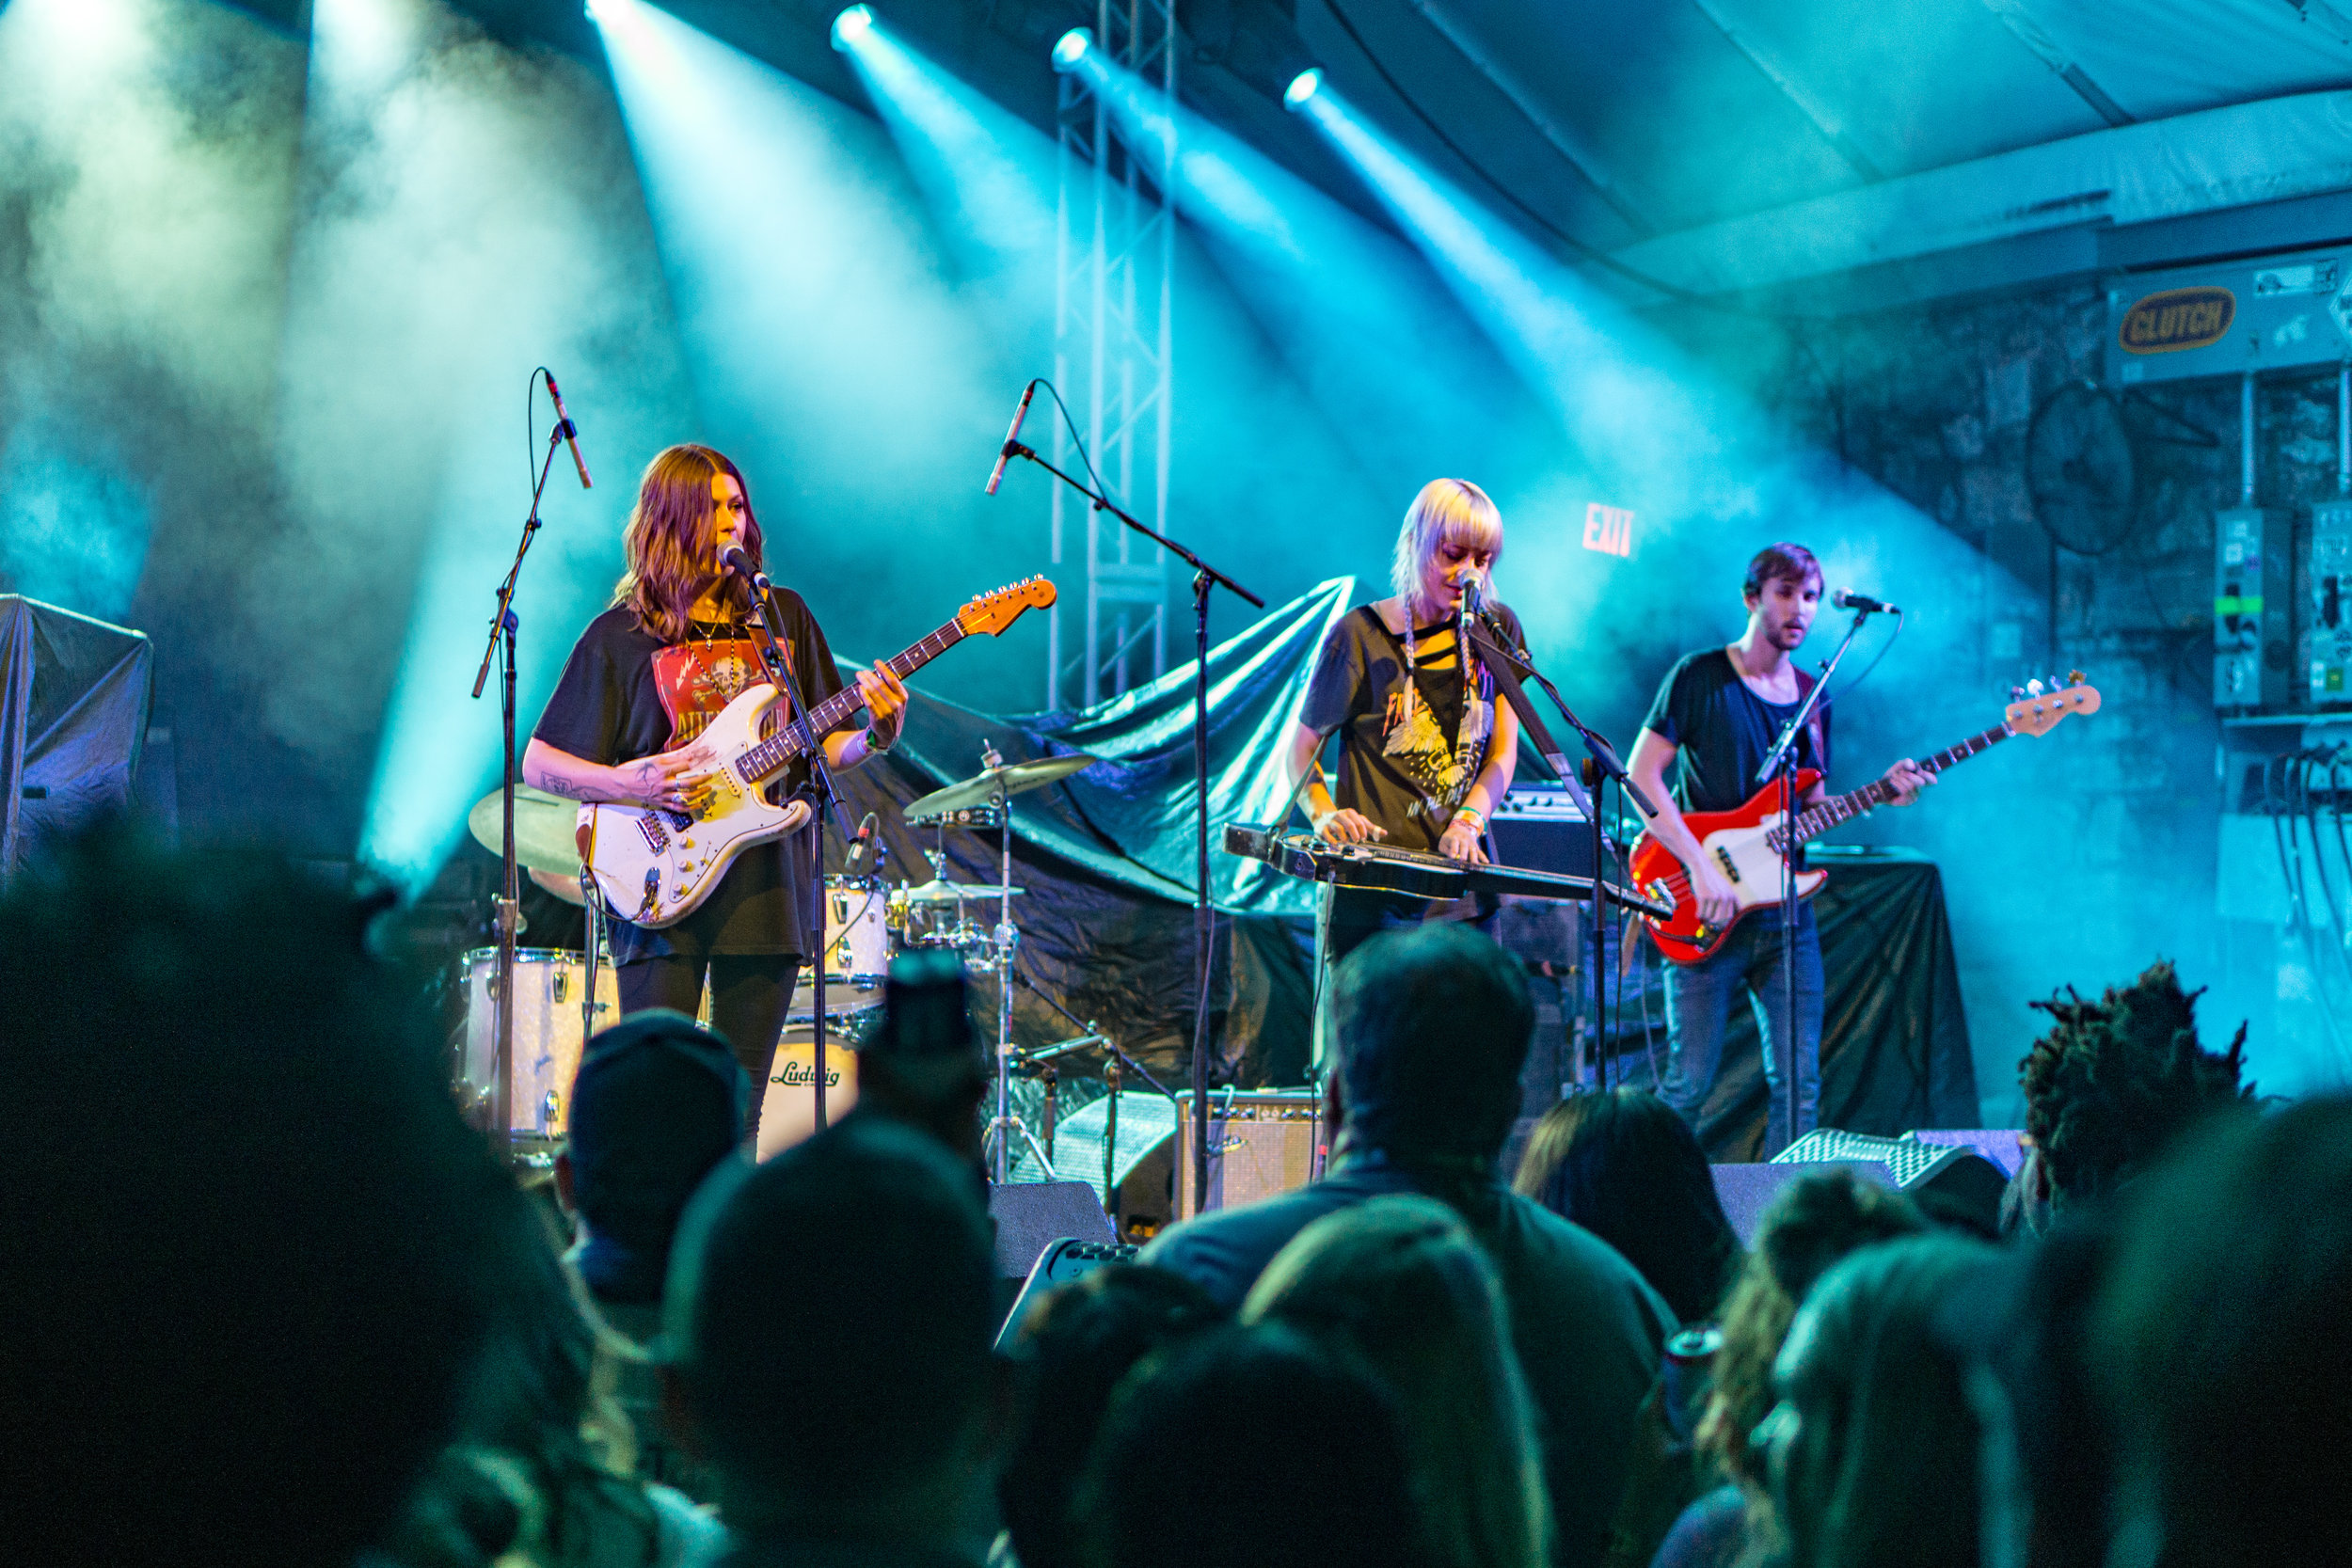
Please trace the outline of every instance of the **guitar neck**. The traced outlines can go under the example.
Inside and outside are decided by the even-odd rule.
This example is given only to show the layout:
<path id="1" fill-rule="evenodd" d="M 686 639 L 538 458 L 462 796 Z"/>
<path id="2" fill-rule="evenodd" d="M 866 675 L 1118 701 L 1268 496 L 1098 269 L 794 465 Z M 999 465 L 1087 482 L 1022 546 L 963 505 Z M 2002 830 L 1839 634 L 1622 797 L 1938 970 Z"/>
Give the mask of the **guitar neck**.
<path id="1" fill-rule="evenodd" d="M 1893 800 L 1897 793 L 1883 778 L 1852 792 L 1834 797 L 1797 815 L 1794 824 L 1796 841 L 1802 844 L 1855 816 Z M 2006 722 L 1969 737 L 1919 761 L 1918 766 L 1931 776 L 1983 752 L 2016 733 Z M 1776 829 L 1770 839 L 1774 849 L 1779 847 L 1783 837 Z"/>
<path id="2" fill-rule="evenodd" d="M 787 723 L 770 737 L 744 752 L 739 768 L 749 783 L 765 783 L 806 752 L 802 725 Z M 951 619 L 887 661 L 885 667 L 903 681 L 967 635 L 959 620 Z M 809 710 L 806 734 L 818 739 L 844 724 L 865 703 L 859 689 L 852 684 Z"/>

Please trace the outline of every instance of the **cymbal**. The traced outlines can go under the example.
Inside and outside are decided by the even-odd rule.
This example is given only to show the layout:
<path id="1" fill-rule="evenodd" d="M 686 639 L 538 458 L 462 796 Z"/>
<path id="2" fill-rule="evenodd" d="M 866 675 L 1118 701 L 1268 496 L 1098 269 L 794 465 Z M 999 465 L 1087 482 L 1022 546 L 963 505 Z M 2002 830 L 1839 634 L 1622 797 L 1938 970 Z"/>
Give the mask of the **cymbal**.
<path id="1" fill-rule="evenodd" d="M 581 863 L 575 834 L 578 804 L 532 787 L 516 785 L 515 831 L 517 863 L 527 868 L 577 878 Z M 467 823 L 476 839 L 494 854 L 501 852 L 501 793 L 494 790 L 470 808 Z"/>
<path id="2" fill-rule="evenodd" d="M 936 879 L 921 885 L 910 884 L 898 892 L 907 904 L 916 906 L 939 906 L 998 898 L 1006 890 L 996 884 L 956 884 Z M 1009 890 L 1012 896 L 1025 896 L 1025 889 L 1016 886 Z"/>
<path id="3" fill-rule="evenodd" d="M 985 769 L 969 779 L 946 786 L 907 805 L 902 815 L 910 819 L 982 805 L 993 801 L 1000 793 L 1008 797 L 1048 784 L 1088 768 L 1100 759 L 1087 753 L 1073 753 Z"/>

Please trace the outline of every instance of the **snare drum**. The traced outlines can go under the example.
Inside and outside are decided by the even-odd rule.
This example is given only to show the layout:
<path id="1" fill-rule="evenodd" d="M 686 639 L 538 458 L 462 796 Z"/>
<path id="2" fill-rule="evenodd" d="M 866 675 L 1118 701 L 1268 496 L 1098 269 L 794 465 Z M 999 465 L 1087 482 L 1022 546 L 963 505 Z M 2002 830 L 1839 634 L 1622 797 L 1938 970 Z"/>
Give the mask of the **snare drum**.
<path id="1" fill-rule="evenodd" d="M 772 1063 L 761 1110 L 757 1138 L 757 1157 L 763 1161 L 810 1137 L 815 1130 L 813 1022 L 787 1024 Z M 858 1054 L 842 1037 L 829 1029 L 826 1052 L 826 1113 L 828 1124 L 839 1121 L 857 1103 Z"/>
<path id="2" fill-rule="evenodd" d="M 827 1016 L 832 1019 L 882 1005 L 890 951 L 887 892 L 879 879 L 827 877 L 824 899 L 826 927 L 824 968 Z M 805 982 L 796 991 L 790 1017 L 801 1022 L 814 1018 L 813 990 Z"/>
<path id="3" fill-rule="evenodd" d="M 584 956 L 568 950 L 518 949 L 515 956 L 515 999 L 507 1132 L 512 1133 L 558 1138 L 566 1133 L 569 1100 L 582 1050 L 582 990 L 586 979 Z M 485 1120 L 494 1100 L 497 1008 L 495 988 L 498 950 L 490 946 L 467 953 L 467 1028 L 463 1102 L 483 1108 Z M 596 1027 L 600 1029 L 619 1017 L 616 973 L 610 961 L 598 964 Z"/>

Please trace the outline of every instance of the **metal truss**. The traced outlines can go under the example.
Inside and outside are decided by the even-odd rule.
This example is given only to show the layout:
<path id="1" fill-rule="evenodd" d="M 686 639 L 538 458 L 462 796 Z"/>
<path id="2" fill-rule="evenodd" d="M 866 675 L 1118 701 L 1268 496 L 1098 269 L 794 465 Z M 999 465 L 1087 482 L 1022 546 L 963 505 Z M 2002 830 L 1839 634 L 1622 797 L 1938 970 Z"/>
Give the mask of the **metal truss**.
<path id="1" fill-rule="evenodd" d="M 1110 498 L 1163 534 L 1167 532 L 1170 469 L 1176 71 L 1174 0 L 1099 0 L 1095 48 L 1156 89 L 1157 102 L 1145 118 L 1167 130 L 1131 144 L 1080 71 L 1061 74 L 1058 99 L 1055 383 L 1073 396 L 1091 456 Z M 1092 705 L 1165 673 L 1168 657 L 1167 555 L 1057 484 L 1052 495 L 1052 560 L 1057 566 L 1068 560 L 1081 527 L 1087 572 L 1083 626 L 1070 627 L 1066 598 L 1050 614 L 1046 705 Z M 1056 465 L 1075 472 L 1076 457 L 1066 423 L 1055 420 L 1052 450 Z M 1138 653 L 1148 640 L 1151 664 L 1143 671 Z"/>

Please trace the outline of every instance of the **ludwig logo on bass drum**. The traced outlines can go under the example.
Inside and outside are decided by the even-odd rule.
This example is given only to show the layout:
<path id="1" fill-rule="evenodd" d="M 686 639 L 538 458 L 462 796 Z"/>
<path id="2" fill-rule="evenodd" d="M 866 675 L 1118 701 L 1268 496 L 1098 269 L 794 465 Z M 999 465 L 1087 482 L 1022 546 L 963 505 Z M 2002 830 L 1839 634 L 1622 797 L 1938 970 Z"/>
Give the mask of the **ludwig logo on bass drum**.
<path id="1" fill-rule="evenodd" d="M 790 1087 L 808 1086 L 814 1083 L 815 1073 L 812 1064 L 797 1061 L 784 1061 L 771 1078 L 771 1082 Z M 825 1081 L 828 1089 L 837 1087 L 841 1081 L 839 1069 L 828 1064 Z"/>
<path id="2" fill-rule="evenodd" d="M 2235 301 L 2231 290 L 2217 286 L 2201 286 L 2163 291 L 2142 298 L 2126 312 L 2119 329 L 2119 346 L 2128 354 L 2146 355 L 2193 350 L 2209 346 L 2224 338 L 2234 318 Z"/>

